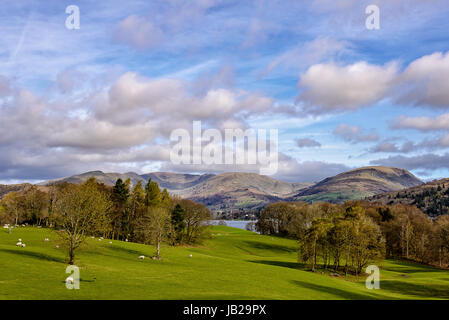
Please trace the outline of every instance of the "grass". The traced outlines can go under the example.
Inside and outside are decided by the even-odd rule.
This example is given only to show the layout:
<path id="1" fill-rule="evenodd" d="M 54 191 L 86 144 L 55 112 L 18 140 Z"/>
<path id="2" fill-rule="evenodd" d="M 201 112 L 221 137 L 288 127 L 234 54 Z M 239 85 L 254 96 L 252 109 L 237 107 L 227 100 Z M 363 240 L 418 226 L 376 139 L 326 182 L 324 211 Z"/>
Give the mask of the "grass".
<path id="1" fill-rule="evenodd" d="M 294 240 L 259 235 L 248 231 L 222 226 L 213 226 L 212 238 L 199 247 L 162 247 L 163 260 L 159 261 L 149 259 L 139 260 L 138 255 L 151 256 L 154 252 L 153 247 L 127 242 L 103 240 L 89 238 L 87 246 L 77 254 L 81 277 L 80 290 L 67 290 L 63 280 L 69 275 L 65 273 L 66 263 L 65 251 L 56 248 L 56 236 L 51 230 L 34 228 L 19 228 L 8 234 L 6 229 L 0 229 L 0 299 L 449 299 L 449 271 L 403 262 L 387 260 L 381 268 L 381 290 L 366 290 L 364 277 L 345 279 L 303 270 L 296 260 L 296 244 Z M 28 245 L 24 248 L 15 247 L 18 237 Z M 50 242 L 44 242 L 44 238 L 50 238 Z"/>

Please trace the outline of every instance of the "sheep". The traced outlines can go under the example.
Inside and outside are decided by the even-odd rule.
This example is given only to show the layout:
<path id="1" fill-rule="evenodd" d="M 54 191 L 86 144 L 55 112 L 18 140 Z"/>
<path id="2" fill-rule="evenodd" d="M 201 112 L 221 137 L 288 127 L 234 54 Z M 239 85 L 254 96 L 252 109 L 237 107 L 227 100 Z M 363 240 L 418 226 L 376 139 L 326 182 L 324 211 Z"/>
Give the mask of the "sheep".
<path id="1" fill-rule="evenodd" d="M 22 242 L 20 241 L 16 243 L 16 246 L 22 246 Z"/>
<path id="2" fill-rule="evenodd" d="M 22 239 L 20 238 L 19 237 L 18 242 L 22 242 Z"/>
<path id="3" fill-rule="evenodd" d="M 145 256 L 142 255 L 137 258 L 141 259 L 145 259 Z"/>
<path id="4" fill-rule="evenodd" d="M 45 238 L 44 241 L 47 242 L 50 240 L 47 238 Z"/>
<path id="5" fill-rule="evenodd" d="M 59 249 L 59 245 L 54 246 L 58 249 Z"/>
<path id="6" fill-rule="evenodd" d="M 192 258 L 192 254 L 190 254 L 189 257 Z"/>
<path id="7" fill-rule="evenodd" d="M 26 247 L 26 244 L 22 243 L 21 246 L 22 247 Z"/>
<path id="8" fill-rule="evenodd" d="M 109 244 L 112 244 L 112 241 L 109 241 Z"/>
<path id="9" fill-rule="evenodd" d="M 99 237 L 98 241 L 102 241 L 101 237 L 100 239 Z"/>
<path id="10" fill-rule="evenodd" d="M 90 237 L 93 239 L 96 237 L 92 236 Z"/>
<path id="11" fill-rule="evenodd" d="M 67 285 L 68 284 L 74 284 L 74 278 L 72 276 L 68 276 L 70 277 L 67 277 L 65 281 Z"/>

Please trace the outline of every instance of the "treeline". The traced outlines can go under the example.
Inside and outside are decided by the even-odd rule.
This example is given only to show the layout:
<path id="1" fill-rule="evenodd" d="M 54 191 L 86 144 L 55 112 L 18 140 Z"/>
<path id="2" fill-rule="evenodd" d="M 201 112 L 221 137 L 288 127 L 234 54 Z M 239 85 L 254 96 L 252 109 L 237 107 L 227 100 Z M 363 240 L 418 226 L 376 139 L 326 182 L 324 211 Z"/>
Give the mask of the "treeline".
<path id="1" fill-rule="evenodd" d="M 165 242 L 173 245 L 198 243 L 206 237 L 207 222 L 210 218 L 211 213 L 204 205 L 188 200 L 170 196 L 166 189 L 161 191 L 157 183 L 150 179 L 144 187 L 141 181 L 132 187 L 129 179 L 124 182 L 119 178 L 113 187 L 97 182 L 93 177 L 79 185 L 64 183 L 52 185 L 48 192 L 40 191 L 39 187 L 33 186 L 23 192 L 12 192 L 5 196 L 0 203 L 0 220 L 1 224 L 20 225 L 24 224 L 49 227 L 56 229 L 66 245 L 68 250 L 69 262 L 73 264 L 76 249 L 80 247 L 87 236 L 97 236 L 111 239 L 122 240 L 155 245 L 156 249 L 156 258 L 160 258 L 160 243 Z"/>
<path id="2" fill-rule="evenodd" d="M 318 203 L 310 204 L 299 202 L 292 203 L 280 202 L 268 205 L 262 211 L 256 226 L 257 231 L 263 234 L 269 234 L 285 236 L 297 239 L 300 244 L 298 254 L 299 262 L 310 264 L 313 270 L 318 266 L 355 273 L 360 273 L 362 269 L 371 263 L 384 258 L 396 258 L 412 260 L 417 262 L 447 267 L 449 263 L 449 216 L 445 215 L 433 220 L 413 206 L 397 204 L 389 206 L 374 204 L 364 201 L 350 201 L 343 204 Z"/>

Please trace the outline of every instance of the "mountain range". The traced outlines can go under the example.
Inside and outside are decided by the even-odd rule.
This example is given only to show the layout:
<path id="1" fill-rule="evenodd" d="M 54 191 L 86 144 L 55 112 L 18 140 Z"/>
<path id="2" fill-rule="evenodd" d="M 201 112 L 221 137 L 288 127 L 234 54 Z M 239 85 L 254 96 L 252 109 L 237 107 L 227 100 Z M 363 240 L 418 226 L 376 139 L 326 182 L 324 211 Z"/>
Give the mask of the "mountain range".
<path id="1" fill-rule="evenodd" d="M 84 181 L 91 177 L 95 177 L 98 181 L 108 185 L 114 185 L 119 177 L 124 181 L 129 178 L 134 186 L 139 181 L 146 183 L 150 178 L 158 183 L 161 188 L 166 188 L 171 194 L 203 203 L 213 211 L 228 211 L 246 209 L 259 209 L 269 203 L 279 201 L 304 201 L 311 202 L 318 201 L 341 202 L 353 199 L 361 199 L 375 195 L 417 186 L 424 183 L 405 169 L 377 166 L 372 166 L 351 170 L 323 180 L 316 183 L 308 183 L 304 182 L 294 183 L 282 181 L 254 173 L 237 172 L 217 174 L 188 174 L 165 172 L 156 172 L 139 175 L 133 172 L 123 173 L 105 173 L 101 171 L 94 171 L 41 183 L 42 186 L 60 182 L 79 183 Z"/>

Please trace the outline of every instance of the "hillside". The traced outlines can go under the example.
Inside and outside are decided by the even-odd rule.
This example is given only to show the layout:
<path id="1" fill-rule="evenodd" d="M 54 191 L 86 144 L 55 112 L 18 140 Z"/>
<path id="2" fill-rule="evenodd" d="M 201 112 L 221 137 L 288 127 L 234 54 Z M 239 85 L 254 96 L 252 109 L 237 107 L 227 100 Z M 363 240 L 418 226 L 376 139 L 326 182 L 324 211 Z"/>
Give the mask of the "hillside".
<path id="1" fill-rule="evenodd" d="M 297 262 L 297 242 L 293 240 L 256 234 L 248 231 L 216 225 L 212 230 L 210 239 L 198 247 L 174 247 L 164 245 L 161 250 L 162 260 L 138 259 L 139 255 L 152 256 L 155 247 L 133 243 L 113 240 L 112 242 L 88 238 L 88 244 L 79 251 L 77 264 L 80 268 L 80 290 L 67 290 L 64 281 L 68 276 L 65 272 L 67 266 L 64 251 L 56 248 L 57 240 L 56 234 L 48 229 L 27 227 L 16 229 L 10 235 L 4 228 L 0 229 L 0 299 L 158 299 L 244 299 L 248 300 L 283 299 L 441 299 L 449 299 L 449 271 L 411 263 L 388 260 L 382 264 L 381 290 L 368 290 L 365 286 L 366 277 L 344 279 L 341 275 L 337 277 L 304 270 Z M 15 245 L 19 237 L 26 243 L 26 248 L 20 248 Z M 45 242 L 46 237 L 51 241 Z"/>
<path id="2" fill-rule="evenodd" d="M 390 192 L 369 197 L 368 200 L 374 202 L 379 202 L 390 205 L 393 204 L 407 204 L 414 205 L 430 216 L 435 217 L 444 214 L 449 214 L 449 178 L 437 180 L 414 187 L 395 192 Z"/>
<path id="3" fill-rule="evenodd" d="M 177 191 L 176 194 L 186 198 L 201 202 L 216 210 L 222 210 L 235 208 L 256 209 L 262 207 L 268 203 L 278 201 L 290 196 L 299 190 L 303 189 L 311 185 L 310 183 L 292 183 L 276 180 L 269 177 L 260 175 L 253 173 L 224 173 L 209 178 L 189 188 Z"/>
<path id="4" fill-rule="evenodd" d="M 351 170 L 323 180 L 312 186 L 301 191 L 297 194 L 290 198 L 290 200 L 314 202 L 312 201 L 320 201 L 341 202 L 352 199 L 362 199 L 366 197 L 391 191 L 395 191 L 410 187 L 416 186 L 422 184 L 422 181 L 406 170 L 398 168 L 385 167 L 381 166 L 371 166 Z"/>

